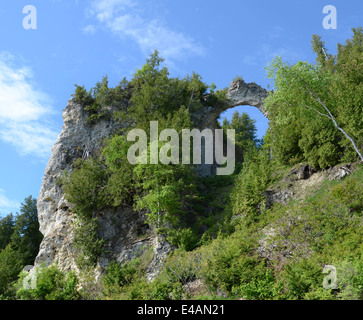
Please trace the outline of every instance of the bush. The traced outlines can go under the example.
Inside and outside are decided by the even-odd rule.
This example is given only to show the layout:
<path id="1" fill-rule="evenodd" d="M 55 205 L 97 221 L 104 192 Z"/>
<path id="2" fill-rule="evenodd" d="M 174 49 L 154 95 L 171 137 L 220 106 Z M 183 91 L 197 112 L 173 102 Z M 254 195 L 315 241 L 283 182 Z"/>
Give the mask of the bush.
<path id="1" fill-rule="evenodd" d="M 249 281 L 245 282 L 240 285 L 233 288 L 232 293 L 245 299 L 250 300 L 265 300 L 272 299 L 279 295 L 283 289 L 283 285 L 281 282 L 277 283 L 275 281 L 274 274 L 272 270 L 267 269 L 261 271 L 266 271 L 255 275 Z"/>
<path id="2" fill-rule="evenodd" d="M 11 298 L 13 297 L 13 293 L 11 287 L 11 283 L 16 280 L 18 275 L 22 268 L 22 262 L 20 254 L 12 248 L 10 243 L 6 248 L 0 251 L 0 299 Z"/>
<path id="3" fill-rule="evenodd" d="M 23 288 L 23 281 L 25 274 L 22 274 L 18 282 L 18 286 L 17 297 L 21 299 L 28 300 L 76 300 L 79 298 L 79 294 L 77 290 L 78 279 L 74 272 L 70 272 L 66 273 L 61 271 L 55 264 L 47 268 L 40 268 L 40 270 L 37 270 L 36 279 L 36 289 L 27 289 Z"/>
<path id="4" fill-rule="evenodd" d="M 77 266 L 81 268 L 86 267 L 92 267 L 96 266 L 100 254 L 101 254 L 103 247 L 105 241 L 99 237 L 98 233 L 99 225 L 97 218 L 91 219 L 85 219 L 79 218 L 74 221 L 73 227 L 74 231 L 74 246 L 78 251 L 76 258 L 76 262 Z"/>
<path id="5" fill-rule="evenodd" d="M 200 256 L 195 252 L 187 252 L 184 250 L 181 249 L 174 251 L 172 255 L 168 258 L 163 267 L 162 276 L 166 279 L 168 283 L 172 284 L 176 283 L 180 283 L 184 285 L 194 280 L 197 276 L 199 267 L 198 263 Z"/>
<path id="6" fill-rule="evenodd" d="M 94 212 L 103 208 L 108 205 L 108 199 L 104 189 L 108 179 L 108 174 L 104 166 L 100 160 L 91 157 L 86 160 L 78 159 L 74 164 L 75 170 L 71 173 L 66 173 L 63 178 L 62 181 L 64 192 L 69 202 L 75 205 L 74 211 L 79 217 L 87 219 L 92 218 Z"/>
<path id="7" fill-rule="evenodd" d="M 137 278 L 140 274 L 139 267 L 139 263 L 137 259 L 122 264 L 112 261 L 109 265 L 105 274 L 102 278 L 103 289 L 103 293 L 106 297 L 110 298 L 114 297 L 118 297 L 125 291 L 125 287 L 130 286 Z"/>
<path id="8" fill-rule="evenodd" d="M 172 229 L 168 230 L 167 235 L 168 233 L 167 239 L 170 243 L 171 244 L 176 246 L 184 250 L 189 251 L 193 250 L 197 245 L 198 241 L 197 237 L 190 228 L 186 228 L 182 229 Z"/>

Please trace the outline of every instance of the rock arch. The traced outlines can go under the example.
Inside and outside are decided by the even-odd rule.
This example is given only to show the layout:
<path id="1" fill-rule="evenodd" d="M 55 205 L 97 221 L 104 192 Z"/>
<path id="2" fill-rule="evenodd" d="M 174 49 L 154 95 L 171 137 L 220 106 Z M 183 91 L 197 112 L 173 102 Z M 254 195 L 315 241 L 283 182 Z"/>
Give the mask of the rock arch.
<path id="1" fill-rule="evenodd" d="M 238 79 L 231 82 L 227 92 L 227 96 L 229 103 L 223 106 L 208 107 L 203 111 L 203 115 L 199 115 L 199 128 L 206 128 L 215 129 L 217 122 L 217 120 L 222 112 L 235 107 L 245 105 L 252 106 L 258 108 L 267 119 L 268 117 L 267 112 L 264 107 L 263 103 L 264 99 L 268 96 L 268 91 L 255 83 L 245 83 L 242 79 Z"/>

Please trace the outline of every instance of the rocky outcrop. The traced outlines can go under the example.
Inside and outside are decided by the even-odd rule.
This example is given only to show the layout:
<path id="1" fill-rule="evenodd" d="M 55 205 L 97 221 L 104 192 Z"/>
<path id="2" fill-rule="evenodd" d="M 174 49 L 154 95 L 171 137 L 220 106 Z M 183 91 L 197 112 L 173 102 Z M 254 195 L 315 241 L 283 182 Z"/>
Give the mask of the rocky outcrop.
<path id="1" fill-rule="evenodd" d="M 228 101 L 220 105 L 212 106 L 205 106 L 203 110 L 193 115 L 194 119 L 193 119 L 197 126 L 201 129 L 209 128 L 213 130 L 216 128 L 217 120 L 222 112 L 234 107 L 239 106 L 246 105 L 258 108 L 267 118 L 268 116 L 267 112 L 264 108 L 263 104 L 264 100 L 268 95 L 268 91 L 263 88 L 255 83 L 247 83 L 240 79 L 241 80 L 235 80 L 231 82 L 227 92 Z"/>
<path id="2" fill-rule="evenodd" d="M 73 218 L 72 209 L 72 205 L 67 202 L 61 188 L 57 182 L 62 176 L 64 170 L 72 170 L 72 162 L 76 159 L 88 155 L 94 155 L 98 153 L 101 147 L 103 139 L 111 135 L 115 131 L 116 127 L 112 119 L 99 121 L 95 126 L 89 126 L 86 121 L 88 116 L 81 105 L 74 100 L 70 100 L 63 112 L 63 118 L 64 122 L 63 129 L 52 149 L 52 153 L 47 165 L 45 171 L 37 204 L 40 230 L 44 236 L 39 253 L 36 259 L 36 264 L 43 264 L 48 265 L 56 261 L 60 267 L 64 269 L 74 269 L 74 264 L 72 242 L 73 242 L 72 225 Z"/>
<path id="3" fill-rule="evenodd" d="M 95 124 L 91 125 L 87 124 L 88 114 L 84 110 L 83 106 L 72 99 L 64 110 L 63 115 L 64 124 L 63 129 L 52 149 L 52 153 L 45 171 L 37 204 L 40 230 L 44 236 L 39 252 L 34 265 L 49 265 L 55 262 L 63 270 L 78 270 L 75 261 L 76 253 L 73 247 L 73 229 L 72 225 L 75 217 L 72 211 L 72 204 L 68 203 L 58 182 L 65 170 L 72 171 L 72 162 L 78 158 L 97 155 L 101 152 L 104 140 L 112 135 L 119 128 L 111 118 L 101 119 Z M 157 274 L 158 267 L 172 246 L 151 231 L 145 223 L 146 218 L 143 212 L 135 212 L 132 207 L 122 207 L 114 209 L 106 209 L 99 213 L 100 235 L 105 241 L 104 251 L 99 260 L 98 269 L 101 273 L 103 268 L 107 266 L 111 260 L 123 262 L 137 257 L 152 249 L 154 253 L 154 258 L 148 271 L 149 279 Z"/>
<path id="4" fill-rule="evenodd" d="M 267 90 L 266 90 L 260 86 L 253 82 L 251 83 L 246 83 L 242 80 L 236 80 L 231 83 L 227 93 L 227 97 L 230 101 L 230 105 L 229 108 L 241 105 L 248 105 L 256 107 L 267 117 L 268 117 L 267 111 L 265 109 L 263 103 L 265 98 L 267 98 L 268 94 Z"/>
<path id="5" fill-rule="evenodd" d="M 206 103 L 203 109 L 192 114 L 192 119 L 196 126 L 199 130 L 210 129 L 213 131 L 218 128 L 217 121 L 221 114 L 223 112 L 231 108 L 238 106 L 246 105 L 258 108 L 267 118 L 268 114 L 263 105 L 264 100 L 268 95 L 268 91 L 255 83 L 245 83 L 242 79 L 238 79 L 231 82 L 227 92 L 227 101 L 211 106 Z M 202 165 L 196 167 L 197 172 L 202 176 L 211 176 L 216 174 L 216 170 L 217 164 L 208 165 L 204 164 L 203 165 L 204 145 L 202 141 L 201 151 L 202 149 Z M 205 97 L 206 102 L 208 101 L 208 94 Z"/>
<path id="6" fill-rule="evenodd" d="M 101 152 L 104 140 L 112 135 L 118 127 L 111 117 L 102 119 L 92 125 L 87 124 L 88 114 L 81 105 L 75 99 L 71 99 L 63 112 L 64 127 L 52 149 L 52 153 L 45 171 L 38 200 L 38 211 L 40 230 L 44 236 L 35 264 L 49 265 L 56 262 L 62 270 L 76 270 L 72 225 L 74 218 L 72 211 L 72 204 L 68 203 L 58 182 L 65 170 L 72 171 L 72 162 L 78 158 L 97 155 Z M 144 213 L 135 211 L 131 208 L 106 209 L 99 213 L 100 229 L 101 236 L 105 241 L 105 253 L 99 258 L 99 269 L 106 267 L 111 259 L 121 262 L 132 259 L 143 254 L 152 248 L 153 252 L 153 259 L 147 270 L 147 275 L 150 280 L 157 274 L 158 267 L 171 249 L 169 244 L 154 234 L 145 223 Z M 263 100 L 267 95 L 267 91 L 254 83 L 245 83 L 242 79 L 231 83 L 228 93 L 229 102 L 226 106 L 206 107 L 195 116 L 195 121 L 201 129 L 206 128 L 215 129 L 217 120 L 221 112 L 229 108 L 239 105 L 249 105 L 257 107 L 266 115 L 263 106 Z M 211 166 L 204 169 L 206 175 L 213 174 Z M 128 101 L 124 101 L 122 108 L 127 108 Z"/>
<path id="7" fill-rule="evenodd" d="M 356 164 L 350 164 L 338 165 L 325 170 L 315 171 L 310 165 L 300 164 L 289 172 L 286 176 L 281 179 L 281 184 L 274 186 L 263 193 L 265 197 L 265 206 L 268 210 L 275 204 L 285 205 L 291 200 L 302 200 L 308 196 L 311 191 L 317 190 L 320 185 L 326 180 L 340 180 L 353 173 L 357 166 Z M 279 222 L 266 226 L 262 231 L 262 236 L 259 242 L 259 246 L 256 251 L 260 256 L 268 260 L 277 261 L 282 265 L 289 259 L 294 256 L 308 256 L 312 251 L 308 243 L 308 238 L 312 236 L 307 229 L 305 234 L 296 241 L 292 241 L 287 239 L 281 240 L 274 240 L 276 235 L 280 235 L 289 234 L 294 225 L 301 222 L 303 218 L 302 216 L 293 216 L 288 213 L 277 221 Z"/>

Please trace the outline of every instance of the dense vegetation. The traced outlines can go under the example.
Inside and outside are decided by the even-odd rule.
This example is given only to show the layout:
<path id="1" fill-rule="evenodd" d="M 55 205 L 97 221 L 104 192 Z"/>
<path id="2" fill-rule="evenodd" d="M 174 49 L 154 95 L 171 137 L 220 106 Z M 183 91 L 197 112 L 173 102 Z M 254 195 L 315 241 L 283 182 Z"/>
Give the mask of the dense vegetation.
<path id="1" fill-rule="evenodd" d="M 328 167 L 342 161 L 350 161 L 363 160 L 362 152 L 363 140 L 363 119 L 362 115 L 363 101 L 363 35 L 362 28 L 353 28 L 353 38 L 347 40 L 345 45 L 338 44 L 338 52 L 336 56 L 328 55 L 323 41 L 315 35 L 312 42 L 312 48 L 317 54 L 317 61 L 315 65 L 305 62 L 299 62 L 294 65 L 289 65 L 277 57 L 267 68 L 268 76 L 274 81 L 275 93 L 269 96 L 265 104 L 269 112 L 270 126 L 270 138 L 273 142 L 271 146 L 274 157 L 282 163 L 287 164 L 295 164 L 305 160 L 316 169 Z"/>
<path id="2" fill-rule="evenodd" d="M 42 239 L 42 235 L 39 230 L 38 216 L 37 213 L 36 200 L 30 196 L 24 200 L 21 206 L 20 213 L 15 215 L 10 214 L 0 219 L 0 299 L 13 298 L 15 291 L 13 284 L 17 279 L 19 274 L 25 265 L 30 265 L 34 264 L 34 260 L 39 250 L 39 246 Z"/>
<path id="3" fill-rule="evenodd" d="M 102 208 L 132 205 L 137 211 L 147 210 L 147 223 L 166 236 L 171 243 L 189 248 L 194 248 L 199 240 L 187 224 L 187 212 L 192 210 L 195 216 L 203 216 L 200 212 L 202 197 L 198 190 L 203 183 L 190 165 L 142 164 L 131 165 L 127 158 L 127 151 L 132 144 L 125 139 L 125 133 L 134 128 L 145 130 L 148 138 L 147 156 L 150 157 L 150 121 L 158 121 L 158 133 L 167 128 L 174 128 L 181 136 L 181 130 L 194 128 L 191 114 L 201 109 L 203 105 L 225 104 L 225 90 L 217 90 L 204 99 L 209 86 L 201 81 L 201 77 L 195 73 L 182 79 L 170 77 L 167 68 L 162 66 L 163 61 L 155 50 L 142 68 L 136 71 L 132 80 L 128 81 L 124 79 L 121 84 L 114 89 L 108 87 L 107 77 L 88 93 L 81 86 L 76 88 L 75 98 L 83 104 L 87 111 L 99 101 L 104 101 L 104 109 L 110 110 L 109 105 L 128 95 L 130 103 L 127 109 L 117 108 L 113 111 L 113 117 L 124 125 L 122 130 L 107 141 L 99 159 L 91 158 L 75 163 L 75 169 L 71 175 L 66 173 L 61 183 L 70 202 L 76 205 L 75 209 L 79 222 L 76 228 L 76 244 L 80 244 L 80 266 L 95 265 L 102 246 L 102 239 L 97 239 L 97 220 L 94 215 Z M 256 130 L 252 121 L 247 115 L 243 115 L 243 120 L 251 122 L 250 128 L 244 129 L 253 133 L 238 138 L 240 143 L 245 145 L 253 137 Z M 89 119 L 95 119 L 104 114 L 103 110 L 92 109 Z M 166 143 L 159 143 L 159 152 L 168 145 Z M 230 126 L 244 127 L 242 122 L 234 123 Z"/>
<path id="4" fill-rule="evenodd" d="M 109 88 L 107 76 L 90 91 L 78 85 L 74 96 L 89 113 L 89 125 L 93 125 L 103 117 L 111 116 L 125 126 L 106 142 L 100 156 L 76 161 L 72 172 L 66 172 L 60 183 L 68 200 L 74 204 L 77 220 L 74 227 L 76 232 L 75 243 L 79 250 L 79 268 L 91 270 L 96 264 L 104 243 L 98 235 L 98 213 L 105 208 L 129 206 L 146 214 L 146 222 L 157 232 L 178 248 L 168 256 L 159 274 L 153 282 L 147 282 L 144 276 L 152 257 L 150 250 L 138 258 L 123 264 L 111 263 L 99 283 L 86 280 L 80 291 L 76 291 L 77 275 L 62 272 L 55 266 L 41 269 L 37 276 L 39 284 L 36 289 L 22 288 L 21 284 L 24 274 L 14 283 L 25 260 L 20 262 L 15 258 L 18 253 L 30 260 L 34 256 L 20 247 L 23 240 L 17 240 L 18 246 L 12 244 L 14 224 L 12 215 L 2 219 L 0 226 L 0 269 L 13 265 L 18 266 L 6 278 L 1 271 L 0 290 L 7 296 L 27 299 L 178 299 L 185 298 L 208 299 L 212 298 L 245 299 L 363 299 L 363 168 L 360 162 L 363 145 L 363 29 L 357 27 L 344 45 L 339 44 L 337 56 L 329 55 L 320 36 L 313 35 L 312 48 L 317 55 L 316 63 L 299 62 L 290 66 L 280 58 L 274 59 L 266 70 L 275 87 L 265 102 L 271 126 L 263 141 L 257 140 L 255 123 L 248 115 L 235 113 L 230 121 L 224 120 L 220 128 L 236 130 L 236 146 L 240 155 L 239 162 L 233 175 L 202 178 L 196 174 L 192 165 L 139 164 L 131 165 L 126 156 L 130 145 L 124 136 L 133 128 L 144 129 L 150 139 L 149 122 L 156 119 L 159 123 L 159 132 L 165 128 L 173 128 L 180 134 L 181 129 L 194 127 L 193 116 L 204 106 L 215 104 L 228 104 L 224 90 L 217 90 L 213 84 L 209 86 L 195 73 L 182 79 L 171 77 L 157 52 L 151 55 L 144 66 L 136 72 L 130 81 L 123 79 L 116 88 Z M 325 180 L 319 185 L 304 191 L 302 196 L 289 200 L 286 205 L 279 204 L 267 205 L 266 190 L 281 190 L 294 181 L 285 179 L 297 168 L 308 165 L 314 170 L 326 169 L 346 162 L 355 163 L 353 173 L 339 181 Z M 323 287 L 325 265 L 335 265 L 339 282 L 334 290 Z M 201 284 L 197 293 L 191 294 L 186 285 L 199 279 Z M 17 231 L 17 237 L 25 237 L 27 233 Z M 159 149 L 167 144 L 159 143 Z M 149 144 L 146 153 L 150 152 Z"/>

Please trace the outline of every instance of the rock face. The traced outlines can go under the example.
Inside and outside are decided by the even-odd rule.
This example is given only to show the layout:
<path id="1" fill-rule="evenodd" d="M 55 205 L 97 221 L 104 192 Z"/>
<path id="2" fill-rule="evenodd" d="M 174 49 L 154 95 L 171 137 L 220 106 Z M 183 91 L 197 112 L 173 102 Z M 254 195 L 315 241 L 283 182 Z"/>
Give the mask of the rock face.
<path id="1" fill-rule="evenodd" d="M 81 105 L 71 99 L 63 112 L 64 125 L 61 133 L 52 149 L 52 154 L 46 168 L 38 200 L 38 214 L 40 226 L 40 230 L 44 236 L 39 252 L 34 265 L 49 265 L 55 261 L 62 270 L 77 270 L 73 245 L 73 226 L 74 216 L 72 212 L 72 205 L 66 201 L 62 190 L 57 181 L 62 175 L 64 170 L 72 170 L 72 162 L 77 159 L 89 155 L 97 155 L 101 151 L 103 141 L 116 131 L 117 127 L 112 119 L 104 119 L 91 126 L 87 124 L 88 116 Z M 99 259 L 99 270 L 108 265 L 111 259 L 121 262 L 132 259 L 141 255 L 151 248 L 155 248 L 154 267 L 158 264 L 166 254 L 166 249 L 171 247 L 153 234 L 145 223 L 145 217 L 143 213 L 134 211 L 131 207 L 100 211 L 100 235 L 105 241 L 105 252 Z M 156 270 L 150 270 L 151 275 Z"/>
<path id="2" fill-rule="evenodd" d="M 64 170 L 72 170 L 72 163 L 75 159 L 92 155 L 98 155 L 102 148 L 103 141 L 114 133 L 117 127 L 113 119 L 102 119 L 92 126 L 87 124 L 88 116 L 81 105 L 71 98 L 63 112 L 64 127 L 52 149 L 52 153 L 45 171 L 38 200 L 38 211 L 40 230 L 44 236 L 34 265 L 49 265 L 55 261 L 62 270 L 77 270 L 74 253 L 72 225 L 74 218 L 72 211 L 72 205 L 66 201 L 62 190 L 57 181 L 62 175 Z M 145 253 L 152 248 L 153 252 L 153 258 L 147 271 L 149 280 L 156 275 L 158 266 L 172 247 L 154 234 L 145 223 L 144 213 L 136 212 L 131 208 L 117 208 L 99 213 L 100 231 L 102 238 L 106 241 L 104 254 L 100 257 L 99 264 L 100 269 L 108 265 L 109 261 L 113 259 L 120 262 L 132 259 Z M 240 80 L 231 83 L 228 93 L 228 97 L 231 102 L 230 108 L 239 105 L 248 105 L 255 106 L 265 114 L 263 107 L 263 100 L 267 95 L 267 91 L 254 83 L 247 84 Z M 205 128 L 216 129 L 216 121 L 220 113 L 229 108 L 225 106 L 219 108 L 206 107 L 197 117 L 196 122 L 201 129 Z M 207 168 L 206 174 L 212 174 L 211 168 Z M 127 100 L 124 107 L 127 107 Z"/>
<path id="3" fill-rule="evenodd" d="M 214 132 L 217 127 L 217 121 L 221 113 L 231 108 L 238 106 L 246 105 L 258 108 L 263 113 L 265 117 L 269 117 L 263 105 L 263 101 L 268 95 L 268 91 L 255 83 L 247 83 L 242 80 L 235 80 L 231 82 L 227 92 L 228 103 L 227 104 L 211 106 L 205 106 L 202 110 L 192 114 L 192 118 L 199 130 L 210 129 Z M 203 164 L 204 146 L 202 141 L 202 165 L 196 167 L 198 173 L 202 176 L 211 176 L 216 174 L 216 164 L 210 165 Z"/>
<path id="4" fill-rule="evenodd" d="M 216 128 L 217 120 L 221 113 L 226 110 L 237 106 L 243 105 L 247 105 L 252 106 L 258 108 L 267 118 L 268 116 L 266 111 L 264 108 L 263 103 L 264 99 L 268 97 L 268 91 L 263 88 L 255 83 L 247 83 L 242 80 L 236 80 L 231 82 L 227 92 L 228 104 L 221 106 L 210 106 L 206 107 L 199 113 L 194 115 L 194 121 L 200 129 L 208 128 L 213 130 Z"/>
<path id="5" fill-rule="evenodd" d="M 102 139 L 109 136 L 116 128 L 112 120 L 101 120 L 94 126 L 90 127 L 86 122 L 87 116 L 82 106 L 73 100 L 70 100 L 63 112 L 63 116 L 64 124 L 63 129 L 52 149 L 52 153 L 45 171 L 37 204 L 40 230 L 44 236 L 39 253 L 36 259 L 36 264 L 43 263 L 47 265 L 53 262 L 57 262 L 60 267 L 66 269 L 71 269 L 75 266 L 72 257 L 72 220 L 71 205 L 65 199 L 61 188 L 57 183 L 57 179 L 61 178 L 63 171 L 71 169 L 72 161 L 83 156 L 88 151 L 90 155 L 97 153 L 101 147 Z"/>

